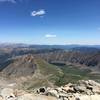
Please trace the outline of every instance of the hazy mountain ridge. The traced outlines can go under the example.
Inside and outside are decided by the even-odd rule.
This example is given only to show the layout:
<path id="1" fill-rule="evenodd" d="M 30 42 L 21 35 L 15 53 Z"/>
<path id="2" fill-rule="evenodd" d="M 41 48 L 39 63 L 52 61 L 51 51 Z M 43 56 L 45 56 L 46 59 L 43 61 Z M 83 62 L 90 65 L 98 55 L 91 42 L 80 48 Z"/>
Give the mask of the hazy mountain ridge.
<path id="1" fill-rule="evenodd" d="M 95 51 L 97 50 L 93 51 L 95 50 L 91 51 L 93 50 L 89 51 L 86 51 L 88 52 L 81 50 L 83 51 L 76 50 L 76 48 L 74 52 L 74 50 L 70 51 L 59 51 L 50 53 L 40 54 L 38 55 L 40 56 L 44 59 L 50 63 L 55 63 L 53 62 L 57 63 L 56 62 L 60 63 L 61 62 L 66 64 L 70 63 L 73 64 L 77 63 L 76 64 L 84 65 L 88 67 L 93 67 L 91 66 L 100 67 L 100 51 L 99 50 Z"/>
<path id="2" fill-rule="evenodd" d="M 59 49 L 69 49 L 81 47 L 93 48 L 97 48 L 100 49 L 100 45 L 85 45 L 77 44 L 73 44 L 59 45 L 44 45 L 40 44 L 42 45 L 36 44 L 33 45 L 31 44 L 17 43 L 0 43 L 0 48 L 30 48 L 43 49 L 50 49 L 54 48 Z"/>

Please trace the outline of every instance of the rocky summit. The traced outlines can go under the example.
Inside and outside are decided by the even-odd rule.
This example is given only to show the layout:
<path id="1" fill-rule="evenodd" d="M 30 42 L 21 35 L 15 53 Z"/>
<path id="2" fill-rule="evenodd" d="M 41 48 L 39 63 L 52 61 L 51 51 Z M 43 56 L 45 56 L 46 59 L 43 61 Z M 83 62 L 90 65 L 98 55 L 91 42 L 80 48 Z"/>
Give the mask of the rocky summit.
<path id="1" fill-rule="evenodd" d="M 77 84 L 75 84 L 69 83 L 64 86 L 54 88 L 46 87 L 41 87 L 37 89 L 35 89 L 31 92 L 27 92 L 27 91 L 15 88 L 12 87 L 14 86 L 8 85 L 4 87 L 0 87 L 0 100 L 100 100 L 100 84 L 92 80 L 86 80 L 88 81 L 82 80 L 80 81 L 78 81 Z"/>

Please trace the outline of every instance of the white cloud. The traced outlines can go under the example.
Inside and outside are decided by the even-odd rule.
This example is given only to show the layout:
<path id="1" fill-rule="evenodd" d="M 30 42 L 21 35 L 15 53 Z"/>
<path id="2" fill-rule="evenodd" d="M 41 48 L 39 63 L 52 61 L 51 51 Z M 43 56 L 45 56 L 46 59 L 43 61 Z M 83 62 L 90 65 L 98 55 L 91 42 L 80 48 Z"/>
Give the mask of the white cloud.
<path id="1" fill-rule="evenodd" d="M 0 0 L 0 2 L 7 2 L 16 3 L 16 0 Z"/>
<path id="2" fill-rule="evenodd" d="M 45 37 L 48 38 L 53 38 L 58 37 L 54 34 L 46 34 Z"/>
<path id="3" fill-rule="evenodd" d="M 45 10 L 43 9 L 36 11 L 32 11 L 31 14 L 31 16 L 42 16 L 46 14 Z"/>

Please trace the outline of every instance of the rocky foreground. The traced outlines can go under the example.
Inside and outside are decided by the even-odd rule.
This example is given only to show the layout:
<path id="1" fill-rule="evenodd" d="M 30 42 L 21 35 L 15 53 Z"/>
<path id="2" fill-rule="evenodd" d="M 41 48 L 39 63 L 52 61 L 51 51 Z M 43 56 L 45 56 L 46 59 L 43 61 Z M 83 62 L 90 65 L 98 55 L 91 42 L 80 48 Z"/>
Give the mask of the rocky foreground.
<path id="1" fill-rule="evenodd" d="M 57 88 L 43 87 L 36 89 L 33 90 L 33 92 L 29 93 L 23 90 L 19 90 L 14 87 L 13 89 L 13 85 L 15 84 L 11 84 L 9 85 L 4 87 L 0 87 L 0 100 L 100 100 L 100 84 L 94 81 L 90 80 L 86 81 L 82 80 L 80 81 L 76 84 L 72 84 L 70 83 L 64 86 L 58 87 Z"/>

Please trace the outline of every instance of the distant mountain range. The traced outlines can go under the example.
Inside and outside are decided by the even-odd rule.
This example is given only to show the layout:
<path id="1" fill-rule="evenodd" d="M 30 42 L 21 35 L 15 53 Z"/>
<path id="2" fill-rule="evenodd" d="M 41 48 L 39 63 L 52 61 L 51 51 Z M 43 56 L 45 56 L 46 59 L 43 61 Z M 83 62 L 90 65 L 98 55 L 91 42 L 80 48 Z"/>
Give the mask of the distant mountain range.
<path id="1" fill-rule="evenodd" d="M 33 44 L 35 45 L 30 44 L 16 43 L 15 44 L 11 43 L 0 43 L 0 48 L 9 47 L 17 48 L 20 47 L 29 47 L 27 48 L 31 47 L 29 48 L 43 49 L 49 49 L 53 48 L 60 49 L 70 49 L 78 47 L 88 47 L 91 48 L 89 47 L 94 48 L 99 48 L 100 50 L 100 45 L 79 45 L 75 44 L 67 45 L 41 45 Z"/>

